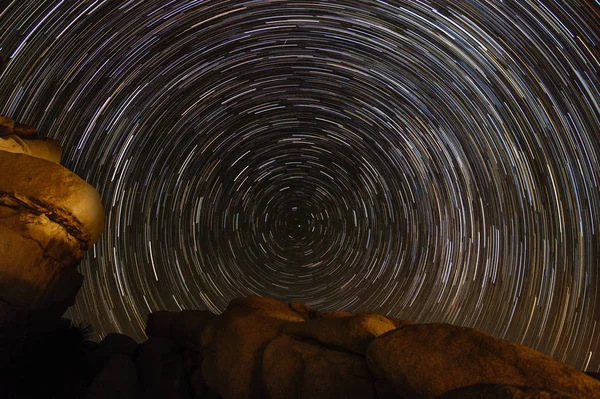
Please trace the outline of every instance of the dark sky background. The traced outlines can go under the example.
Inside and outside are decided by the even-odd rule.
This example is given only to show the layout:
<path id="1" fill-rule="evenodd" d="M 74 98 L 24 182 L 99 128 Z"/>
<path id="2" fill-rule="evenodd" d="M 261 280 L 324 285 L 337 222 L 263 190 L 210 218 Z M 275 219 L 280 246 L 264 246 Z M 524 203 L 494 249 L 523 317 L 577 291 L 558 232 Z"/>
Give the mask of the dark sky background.
<path id="1" fill-rule="evenodd" d="M 599 226 L 600 222 L 600 26 L 597 3 L 581 1 L 389 1 L 319 0 L 289 1 L 19 0 L 4 4 L 0 18 L 0 52 L 5 64 L 0 76 L 0 112 L 59 140 L 64 146 L 63 163 L 100 190 L 106 209 L 106 231 L 79 267 L 87 280 L 69 317 L 92 322 L 99 336 L 115 330 L 141 339 L 146 316 L 151 310 L 195 308 L 220 312 L 234 296 L 261 295 L 310 304 L 321 310 L 377 311 L 419 322 L 440 321 L 469 326 L 533 347 L 575 367 L 596 371 L 600 368 Z"/>

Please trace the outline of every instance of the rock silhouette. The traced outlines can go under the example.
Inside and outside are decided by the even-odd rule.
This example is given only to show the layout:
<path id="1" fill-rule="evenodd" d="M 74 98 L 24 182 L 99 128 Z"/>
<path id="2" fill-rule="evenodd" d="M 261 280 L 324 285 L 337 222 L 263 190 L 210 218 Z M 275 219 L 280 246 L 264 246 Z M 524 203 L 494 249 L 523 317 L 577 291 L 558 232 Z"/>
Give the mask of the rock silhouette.
<path id="1" fill-rule="evenodd" d="M 443 324 L 415 324 L 396 320 L 397 327 L 384 315 L 369 313 L 337 317 L 321 317 L 320 313 L 306 306 L 289 305 L 267 298 L 252 297 L 233 300 L 223 314 L 210 316 L 207 312 L 168 313 L 162 312 L 148 316 L 147 336 L 168 338 L 190 350 L 197 350 L 204 385 L 225 398 L 329 398 L 338 396 L 344 398 L 419 398 L 456 397 L 541 398 L 600 398 L 600 383 L 580 372 L 532 349 L 467 328 Z M 188 333 L 184 333 L 184 325 L 190 326 Z"/>

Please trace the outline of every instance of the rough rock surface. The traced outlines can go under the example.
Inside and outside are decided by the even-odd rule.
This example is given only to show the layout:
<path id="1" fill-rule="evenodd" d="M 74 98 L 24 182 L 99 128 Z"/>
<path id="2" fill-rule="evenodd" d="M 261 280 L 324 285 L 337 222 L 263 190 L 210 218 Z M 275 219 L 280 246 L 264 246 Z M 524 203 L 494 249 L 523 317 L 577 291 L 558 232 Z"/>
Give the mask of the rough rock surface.
<path id="1" fill-rule="evenodd" d="M 376 377 L 392 386 L 396 394 L 416 398 L 432 398 L 457 388 L 478 384 L 503 384 L 540 388 L 569 394 L 579 398 L 600 398 L 600 383 L 580 372 L 532 349 L 504 340 L 496 338 L 473 329 L 445 324 L 415 324 L 401 327 L 375 339 L 369 345 L 366 356 L 369 367 Z"/>
<path id="2" fill-rule="evenodd" d="M 264 387 L 264 396 L 273 399 L 283 399 L 336 398 L 360 398 L 369 399 L 375 397 L 373 385 L 374 380 L 367 367 L 364 357 L 351 353 L 299 340 L 286 335 L 281 335 L 269 343 L 264 350 L 261 367 Z"/>
<path id="3" fill-rule="evenodd" d="M 38 215 L 22 213 L 0 205 L 0 299 L 14 306 L 33 309 L 43 307 L 50 303 L 67 303 L 71 306 L 84 278 L 76 271 L 75 266 L 81 258 L 81 252 L 77 243 L 61 226 L 51 221 L 44 215 Z"/>
<path id="4" fill-rule="evenodd" d="M 50 139 L 27 139 L 35 135 L 35 129 L 18 123 L 9 118 L 0 117 L 0 172 L 0 327 L 26 319 L 45 318 L 50 319 L 59 317 L 73 302 L 84 278 L 76 270 L 85 250 L 96 241 L 102 231 L 104 223 L 104 213 L 99 194 L 94 188 L 70 171 L 59 164 L 62 151 L 58 142 Z"/>
<path id="5" fill-rule="evenodd" d="M 0 205 L 7 206 L 25 213 L 44 214 L 51 220 L 65 228 L 71 236 L 78 240 L 82 249 L 87 249 L 92 243 L 96 241 L 103 229 L 104 223 L 104 213 L 99 194 L 96 190 L 82 179 L 67 169 L 55 163 L 23 154 L 18 154 L 2 151 L 0 155 Z"/>

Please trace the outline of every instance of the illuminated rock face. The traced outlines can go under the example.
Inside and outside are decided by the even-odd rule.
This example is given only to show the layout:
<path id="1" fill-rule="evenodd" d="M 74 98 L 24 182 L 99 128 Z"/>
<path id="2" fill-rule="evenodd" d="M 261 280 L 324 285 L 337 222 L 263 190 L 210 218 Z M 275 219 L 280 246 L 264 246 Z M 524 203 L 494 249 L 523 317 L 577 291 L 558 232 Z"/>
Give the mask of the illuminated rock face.
<path id="1" fill-rule="evenodd" d="M 37 313 L 47 318 L 59 316 L 73 303 L 84 278 L 76 270 L 84 252 L 97 240 L 102 231 L 104 214 L 99 195 L 96 190 L 76 175 L 59 164 L 62 152 L 59 143 L 50 139 L 32 139 L 36 129 L 16 123 L 5 117 L 0 117 L 0 240 L 0 317 L 0 325 L 4 325 L 22 317 L 31 317 Z"/>
<path id="2" fill-rule="evenodd" d="M 471 329 L 443 324 L 415 324 L 372 313 L 361 313 L 357 315 L 322 313 L 301 304 L 287 304 L 267 298 L 252 297 L 233 300 L 223 314 L 217 315 L 202 311 L 160 312 L 149 315 L 146 331 L 150 339 L 168 339 L 175 343 L 172 351 L 194 358 L 196 366 L 187 370 L 194 391 L 228 399 L 277 398 L 317 399 L 336 398 L 489 398 L 544 398 L 551 399 L 600 398 L 600 383 L 580 372 L 534 350 Z M 171 391 L 163 391 L 160 397 L 169 397 Z"/>

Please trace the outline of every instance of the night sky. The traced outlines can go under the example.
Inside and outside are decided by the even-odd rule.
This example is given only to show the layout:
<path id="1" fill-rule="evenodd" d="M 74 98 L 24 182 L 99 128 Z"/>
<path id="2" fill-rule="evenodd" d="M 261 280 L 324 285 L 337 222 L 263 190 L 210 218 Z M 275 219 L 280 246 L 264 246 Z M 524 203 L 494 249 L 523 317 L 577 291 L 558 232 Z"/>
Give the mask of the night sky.
<path id="1" fill-rule="evenodd" d="M 468 326 L 533 347 L 575 367 L 595 371 L 600 367 L 600 4 L 589 1 L 478 0 L 446 1 L 271 0 L 141 1 L 13 0 L 0 13 L 0 54 L 5 65 L 0 73 L 0 113 L 38 128 L 42 135 L 58 139 L 64 147 L 63 163 L 100 190 L 106 210 L 106 231 L 79 267 L 87 279 L 69 316 L 92 323 L 100 337 L 115 330 L 141 339 L 146 316 L 151 310 L 197 308 L 220 312 L 233 297 L 259 295 L 307 303 L 321 310 L 376 311 L 419 322 L 441 321 Z"/>

